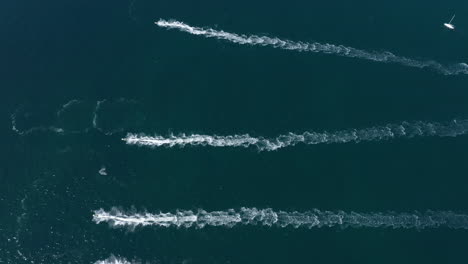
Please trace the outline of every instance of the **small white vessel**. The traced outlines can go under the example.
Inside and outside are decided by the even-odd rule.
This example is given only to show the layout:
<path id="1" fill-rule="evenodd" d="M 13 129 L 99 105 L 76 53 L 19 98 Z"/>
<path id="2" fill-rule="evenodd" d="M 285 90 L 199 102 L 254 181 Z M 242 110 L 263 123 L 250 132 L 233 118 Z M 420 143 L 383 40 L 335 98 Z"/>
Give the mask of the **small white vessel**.
<path id="1" fill-rule="evenodd" d="M 455 28 L 456 27 L 452 24 L 451 24 L 453 20 L 455 17 L 455 15 L 453 15 L 453 16 L 449 22 L 448 23 L 444 23 L 444 26 L 450 29 L 450 30 L 454 30 Z"/>
<path id="2" fill-rule="evenodd" d="M 103 168 L 102 166 L 98 173 L 101 175 L 105 176 L 106 175 L 107 175 L 106 167 L 103 166 Z"/>

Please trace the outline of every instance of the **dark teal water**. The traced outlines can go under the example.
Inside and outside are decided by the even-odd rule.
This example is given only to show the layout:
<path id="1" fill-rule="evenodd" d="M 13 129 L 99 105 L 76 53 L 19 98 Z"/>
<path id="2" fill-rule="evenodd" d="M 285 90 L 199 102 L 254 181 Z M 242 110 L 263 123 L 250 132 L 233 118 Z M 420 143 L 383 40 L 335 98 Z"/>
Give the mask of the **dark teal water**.
<path id="1" fill-rule="evenodd" d="M 468 61 L 466 1 L 334 1 L 330 3 L 314 1 L 265 1 L 205 2 L 140 0 L 126 1 L 53 1 L 40 2 L 17 0 L 0 3 L 1 57 L 0 65 L 2 94 L 0 129 L 2 141 L 0 177 L 0 263 L 91 263 L 108 258 L 112 254 L 126 259 L 163 263 L 463 263 L 466 258 L 467 231 L 444 228 L 418 230 L 414 229 L 323 228 L 301 229 L 253 226 L 190 228 L 140 228 L 132 232 L 92 222 L 93 210 L 118 206 L 126 210 L 158 212 L 185 209 L 225 210 L 230 208 L 251 207 L 302 211 L 314 209 L 368 212 L 450 210 L 467 213 L 468 183 L 468 137 L 429 137 L 343 144 L 302 145 L 271 152 L 259 152 L 255 149 L 198 147 L 152 149 L 126 145 L 121 139 L 128 132 L 165 135 L 172 133 L 237 134 L 271 137 L 290 132 L 342 130 L 418 120 L 444 122 L 468 117 L 466 102 L 468 95 L 466 74 L 448 76 L 429 70 L 324 54 L 288 51 L 266 47 L 244 46 L 157 27 L 153 22 L 159 19 L 174 19 L 196 26 L 204 26 L 236 33 L 264 35 L 297 41 L 339 44 L 371 51 L 386 51 L 416 59 L 432 59 L 447 65 Z M 450 33 L 441 26 L 454 13 L 457 30 Z M 52 127 L 65 129 L 63 133 L 52 132 Z M 62 108 L 71 99 L 79 102 Z M 108 175 L 97 173 L 104 166 Z"/>

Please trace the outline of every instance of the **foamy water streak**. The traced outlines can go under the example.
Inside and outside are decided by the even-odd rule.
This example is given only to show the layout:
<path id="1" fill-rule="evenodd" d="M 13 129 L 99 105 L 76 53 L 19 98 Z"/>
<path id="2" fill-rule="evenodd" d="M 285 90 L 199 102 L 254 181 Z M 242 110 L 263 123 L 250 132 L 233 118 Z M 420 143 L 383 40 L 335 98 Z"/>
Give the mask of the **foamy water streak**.
<path id="1" fill-rule="evenodd" d="M 460 63 L 448 65 L 443 65 L 435 61 L 429 60 L 418 60 L 395 55 L 390 52 L 371 52 L 341 45 L 327 44 L 312 42 L 314 43 L 297 42 L 264 36 L 238 34 L 207 28 L 194 27 L 178 21 L 170 20 L 168 21 L 162 19 L 154 23 L 160 27 L 171 29 L 175 29 L 195 35 L 205 36 L 203 37 L 225 40 L 238 44 L 248 45 L 269 46 L 282 49 L 306 52 L 312 52 L 330 54 L 347 57 L 364 59 L 378 62 L 391 63 L 395 63 L 406 66 L 420 68 L 429 68 L 446 75 L 468 74 L 468 64 L 464 63 Z"/>
<path id="2" fill-rule="evenodd" d="M 183 134 L 179 135 L 171 135 L 167 137 L 159 136 L 150 136 L 134 134 L 129 134 L 123 139 L 127 144 L 132 145 L 155 147 L 169 147 L 191 145 L 195 146 L 199 145 L 203 146 L 222 147 L 248 147 L 253 146 L 257 148 L 261 151 L 271 151 L 286 147 L 293 146 L 300 143 L 309 145 L 318 144 L 346 143 L 353 142 L 357 143 L 363 141 L 379 141 L 397 138 L 410 138 L 418 136 L 428 136 L 453 137 L 466 134 L 468 131 L 468 120 L 455 120 L 446 123 L 414 122 L 404 122 L 400 124 L 389 124 L 385 126 L 375 127 L 360 129 L 354 129 L 332 132 L 305 132 L 301 134 L 290 133 L 279 136 L 275 138 L 253 137 L 247 134 L 222 136 L 214 135 L 201 135 L 197 134 L 187 135 Z"/>
<path id="3" fill-rule="evenodd" d="M 428 211 L 424 213 L 364 213 L 336 211 L 321 211 L 316 209 L 304 212 L 296 212 L 274 211 L 270 209 L 242 208 L 238 210 L 231 209 L 224 211 L 207 212 L 201 209 L 197 212 L 189 211 L 178 211 L 175 213 L 161 213 L 157 214 L 145 213 L 141 213 L 127 214 L 118 209 L 114 208 L 108 212 L 102 209 L 95 211 L 93 217 L 95 223 L 107 222 L 111 227 L 124 227 L 133 228 L 141 226 L 182 227 L 195 227 L 202 228 L 206 226 L 222 226 L 231 227 L 237 225 L 260 225 L 267 226 L 303 228 L 326 227 L 345 227 L 390 228 L 414 228 L 418 229 L 443 227 L 457 229 L 468 229 L 468 215 L 455 213 L 448 211 Z"/>
<path id="4" fill-rule="evenodd" d="M 112 255 L 110 255 L 112 256 L 104 260 L 100 260 L 95 262 L 94 264 L 135 264 L 135 263 L 128 261 L 124 258 L 116 257 Z"/>

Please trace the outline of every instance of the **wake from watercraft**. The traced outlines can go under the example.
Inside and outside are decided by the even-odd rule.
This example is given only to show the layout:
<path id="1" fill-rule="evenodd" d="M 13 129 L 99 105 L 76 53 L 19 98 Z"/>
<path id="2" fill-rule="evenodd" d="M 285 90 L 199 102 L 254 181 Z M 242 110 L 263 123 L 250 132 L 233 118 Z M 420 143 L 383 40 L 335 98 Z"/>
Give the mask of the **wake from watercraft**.
<path id="1" fill-rule="evenodd" d="M 54 116 L 48 124 L 41 125 L 31 124 L 27 117 L 31 115 L 33 116 L 37 114 L 35 110 L 27 111 L 24 106 L 20 106 L 10 115 L 11 125 L 11 130 L 20 136 L 24 136 L 38 132 L 47 133 L 53 133 L 58 135 L 83 134 L 95 130 L 107 135 L 112 135 L 123 132 L 131 127 L 135 127 L 137 124 L 142 123 L 140 115 L 142 115 L 140 111 L 134 108 L 140 104 L 133 99 L 121 98 L 108 100 L 105 99 L 98 101 L 94 104 L 76 99 L 73 99 L 62 105 L 56 112 Z M 89 120 L 89 113 L 91 113 L 91 120 Z"/>
<path id="2" fill-rule="evenodd" d="M 110 257 L 104 260 L 100 260 L 95 262 L 94 264 L 136 264 L 136 262 L 131 262 L 129 261 L 124 258 L 116 257 L 112 255 Z"/>
<path id="3" fill-rule="evenodd" d="M 242 208 L 238 210 L 231 209 L 224 211 L 218 211 L 208 212 L 201 209 L 197 212 L 189 211 L 178 211 L 174 213 L 161 213 L 157 214 L 143 213 L 128 214 L 116 208 L 108 211 L 101 209 L 94 211 L 93 221 L 98 224 L 104 222 L 108 223 L 111 227 L 124 227 L 132 229 L 142 226 L 173 227 L 182 227 L 186 228 L 193 227 L 202 228 L 206 226 L 217 226 L 232 227 L 238 225 L 254 225 L 282 227 L 307 228 L 334 227 L 375 228 L 392 228 L 417 229 L 445 227 L 455 229 L 468 229 L 468 215 L 455 213 L 450 211 L 428 211 L 424 213 L 364 213 L 336 211 L 321 211 L 316 209 L 304 212 L 295 212 L 275 211 L 271 209 Z"/>
<path id="4" fill-rule="evenodd" d="M 177 136 L 171 135 L 167 137 L 159 136 L 149 136 L 141 134 L 133 134 L 129 133 L 126 137 L 122 139 L 126 144 L 131 145 L 154 147 L 173 147 L 178 146 L 183 147 L 187 145 L 198 146 L 225 147 L 255 147 L 260 151 L 272 151 L 287 147 L 294 146 L 301 143 L 306 145 L 359 142 L 365 142 L 389 140 L 396 138 L 409 138 L 427 136 L 452 137 L 466 134 L 468 131 L 468 120 L 454 120 L 448 123 L 426 122 L 404 122 L 400 124 L 390 124 L 383 126 L 360 129 L 354 129 L 332 132 L 305 132 L 301 134 L 290 133 L 282 135 L 275 138 L 253 137 L 248 134 L 223 136 L 194 134 L 190 135 L 181 134 Z"/>
<path id="5" fill-rule="evenodd" d="M 327 54 L 332 54 L 345 57 L 356 58 L 386 63 L 394 63 L 410 67 L 421 68 L 430 68 L 442 74 L 447 75 L 468 74 L 468 64 L 464 63 L 460 63 L 448 65 L 442 65 L 441 63 L 431 60 L 418 60 L 396 55 L 390 52 L 371 52 L 341 45 L 313 42 L 314 43 L 297 42 L 264 36 L 236 34 L 209 28 L 194 27 L 179 21 L 171 20 L 165 20 L 161 19 L 155 22 L 157 26 L 170 29 L 175 29 L 195 35 L 224 40 L 234 43 L 243 45 L 264 46 L 269 46 L 275 48 L 305 52 L 311 52 Z"/>

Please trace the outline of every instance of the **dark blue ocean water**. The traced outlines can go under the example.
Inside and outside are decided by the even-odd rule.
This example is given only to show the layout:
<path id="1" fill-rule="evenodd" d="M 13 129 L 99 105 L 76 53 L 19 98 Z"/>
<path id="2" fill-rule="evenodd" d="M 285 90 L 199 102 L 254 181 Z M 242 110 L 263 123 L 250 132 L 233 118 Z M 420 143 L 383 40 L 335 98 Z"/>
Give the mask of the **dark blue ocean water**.
<path id="1" fill-rule="evenodd" d="M 174 212 L 178 209 L 213 211 L 251 207 L 290 211 L 303 211 L 315 209 L 366 212 L 408 212 L 432 210 L 451 210 L 468 214 L 468 136 L 450 137 L 429 136 L 343 144 L 299 145 L 270 152 L 260 152 L 254 148 L 218 148 L 203 146 L 148 148 L 127 145 L 120 139 L 130 132 L 151 135 L 190 134 L 223 135 L 248 134 L 258 137 L 275 137 L 281 134 L 359 129 L 407 121 L 446 122 L 467 119 L 467 74 L 444 75 L 432 70 L 319 53 L 289 51 L 267 47 L 242 45 L 157 27 L 153 22 L 162 19 L 175 19 L 191 25 L 248 35 L 252 34 L 306 42 L 331 43 L 379 53 L 386 51 L 417 60 L 432 60 L 448 65 L 468 61 L 468 3 L 464 1 L 265 1 L 205 2 L 140 0 L 122 1 L 54 0 L 42 2 L 15 0 L 0 3 L 0 65 L 2 94 L 0 108 L 0 135 L 2 139 L 0 177 L 0 263 L 93 263 L 113 255 L 132 261 L 160 263 L 463 263 L 466 258 L 467 230 L 443 228 L 431 229 L 349 228 L 307 228 L 252 226 L 189 228 L 159 228 L 115 229 L 92 222 L 93 210 L 120 207 L 124 211 Z M 456 12 L 456 31 L 448 31 L 441 26 Z M 97 173 L 104 167 L 107 175 Z"/>

